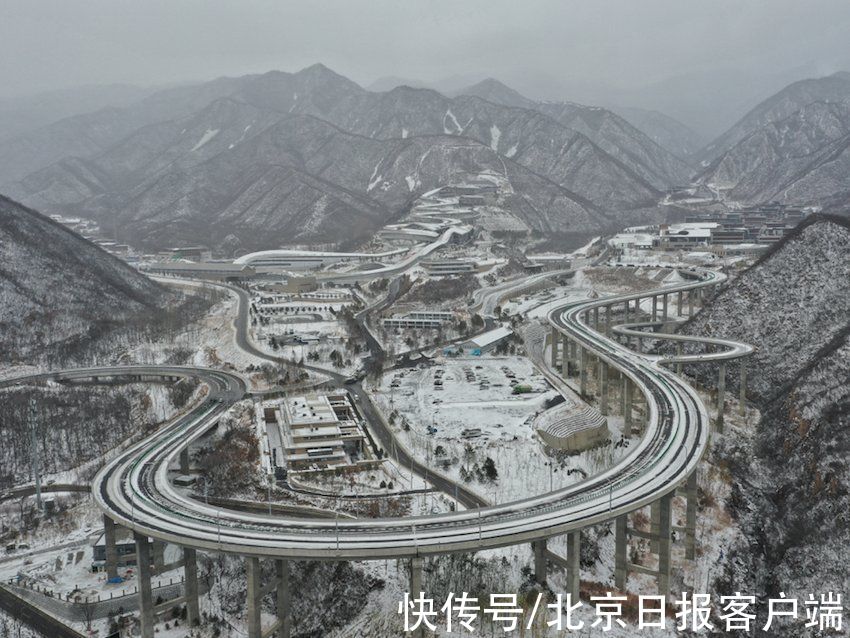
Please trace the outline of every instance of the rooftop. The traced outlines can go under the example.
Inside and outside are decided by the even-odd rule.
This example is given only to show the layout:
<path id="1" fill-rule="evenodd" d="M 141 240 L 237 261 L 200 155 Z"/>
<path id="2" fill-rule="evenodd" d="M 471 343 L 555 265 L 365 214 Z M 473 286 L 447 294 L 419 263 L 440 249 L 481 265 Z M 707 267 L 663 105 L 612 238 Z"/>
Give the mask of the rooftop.
<path id="1" fill-rule="evenodd" d="M 510 328 L 501 326 L 470 339 L 470 343 L 479 348 L 488 346 L 514 333 Z"/>

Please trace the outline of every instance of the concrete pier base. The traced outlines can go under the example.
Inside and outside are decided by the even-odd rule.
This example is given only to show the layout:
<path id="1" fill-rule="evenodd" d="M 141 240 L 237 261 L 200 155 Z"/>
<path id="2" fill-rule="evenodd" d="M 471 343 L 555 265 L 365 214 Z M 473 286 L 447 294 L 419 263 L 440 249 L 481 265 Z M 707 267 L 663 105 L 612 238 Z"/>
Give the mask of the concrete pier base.
<path id="1" fill-rule="evenodd" d="M 628 528 L 627 515 L 621 515 L 616 518 L 615 523 L 615 587 L 619 590 L 624 591 L 627 583 L 628 561 L 627 553 L 628 549 L 627 528 Z"/>
<path id="2" fill-rule="evenodd" d="M 550 364 L 552 368 L 556 368 L 558 360 L 558 345 L 560 338 L 560 334 L 554 327 L 551 332 L 550 341 L 551 346 L 550 353 Z"/>
<path id="3" fill-rule="evenodd" d="M 666 595 L 670 593 L 671 557 L 672 532 L 671 525 L 672 503 L 672 498 L 669 494 L 659 499 L 659 512 L 660 516 L 658 542 L 658 563 L 659 565 L 657 577 L 658 591 L 660 595 Z"/>
<path id="4" fill-rule="evenodd" d="M 578 345 L 578 362 L 580 382 L 579 386 L 580 390 L 579 392 L 581 397 L 586 396 L 587 382 L 587 369 L 588 365 L 586 349 L 580 345 Z"/>
<path id="5" fill-rule="evenodd" d="M 197 562 L 196 550 L 191 548 L 183 548 L 183 555 L 184 583 L 184 596 L 186 601 L 187 615 L 187 620 L 190 627 L 198 625 L 200 621 L 199 596 L 198 585 Z"/>
<path id="6" fill-rule="evenodd" d="M 686 506 L 685 543 L 685 558 L 689 560 L 695 560 L 696 538 L 696 529 L 698 490 L 698 477 L 696 469 L 687 479 L 685 488 Z"/>
<path id="7" fill-rule="evenodd" d="M 604 360 L 600 359 L 599 361 L 600 369 L 600 398 L 599 405 L 601 414 L 607 416 L 609 413 L 609 366 Z"/>
<path id="8" fill-rule="evenodd" d="M 746 412 L 747 388 L 747 367 L 745 359 L 741 359 L 739 363 L 740 367 L 740 377 L 739 400 L 739 415 L 744 416 Z"/>
<path id="9" fill-rule="evenodd" d="M 534 575 L 536 582 L 542 585 L 545 585 L 547 581 L 547 560 L 546 556 L 547 550 L 547 543 L 544 539 L 540 541 L 536 541 L 531 544 L 534 561 Z"/>
<path id="10" fill-rule="evenodd" d="M 260 580 L 260 567 L 259 558 L 255 557 L 246 557 L 246 564 L 247 581 L 246 604 L 246 616 L 247 632 L 248 638 L 262 638 L 262 623 L 261 614 L 262 592 Z"/>
<path id="11" fill-rule="evenodd" d="M 574 604 L 579 599 L 580 587 L 580 553 L 581 545 L 580 541 L 581 535 L 579 530 L 567 533 L 567 550 L 566 591 L 571 597 Z"/>
<path id="12" fill-rule="evenodd" d="M 118 578 L 117 567 L 118 560 L 116 542 L 116 525 L 112 519 L 104 515 L 103 518 L 104 528 L 105 557 L 107 577 L 109 579 Z"/>
<path id="13" fill-rule="evenodd" d="M 290 568 L 289 561 L 285 560 L 275 560 L 277 582 L 276 595 L 277 621 L 278 621 L 277 638 L 290 638 L 291 630 L 291 592 L 289 579 L 290 577 Z"/>
<path id="14" fill-rule="evenodd" d="M 154 622 L 154 608 L 151 584 L 151 550 L 147 536 L 135 533 L 134 537 L 136 549 L 138 578 L 139 606 L 141 629 L 141 638 L 154 638 L 155 631 Z"/>
<path id="15" fill-rule="evenodd" d="M 565 335 L 561 335 L 561 351 L 562 355 L 561 368 L 562 377 L 567 378 L 569 375 L 569 366 L 570 362 L 569 349 L 569 338 Z"/>
<path id="16" fill-rule="evenodd" d="M 679 317 L 683 316 L 683 291 L 680 290 L 677 294 L 677 316 Z"/>
<path id="17" fill-rule="evenodd" d="M 683 346 L 682 342 L 677 342 L 676 347 L 676 353 L 678 357 L 681 357 L 683 353 Z M 683 364 L 680 362 L 676 362 L 676 374 L 681 376 L 683 371 Z"/>
<path id="18" fill-rule="evenodd" d="M 716 411 L 717 409 L 716 426 L 718 433 L 723 433 L 724 429 L 725 386 L 726 363 L 721 361 L 719 368 L 717 392 Z"/>
<path id="19" fill-rule="evenodd" d="M 410 573 L 409 592 L 411 598 L 418 598 L 420 594 L 424 595 L 423 580 L 423 573 L 424 559 L 420 557 L 411 558 L 409 565 Z M 410 634 L 416 638 L 424 638 L 424 627 L 421 626 Z"/>

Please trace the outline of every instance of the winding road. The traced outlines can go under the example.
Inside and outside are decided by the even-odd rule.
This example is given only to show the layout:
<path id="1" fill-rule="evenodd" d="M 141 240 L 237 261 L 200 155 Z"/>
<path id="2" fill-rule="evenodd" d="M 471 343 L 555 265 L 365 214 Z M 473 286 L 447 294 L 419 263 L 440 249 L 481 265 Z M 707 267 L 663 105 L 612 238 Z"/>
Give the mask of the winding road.
<path id="1" fill-rule="evenodd" d="M 726 276 L 712 271 L 700 271 L 698 280 L 680 283 L 655 291 L 567 303 L 549 313 L 551 326 L 629 377 L 646 398 L 648 417 L 643 439 L 615 465 L 575 485 L 512 502 L 462 511 L 403 518 L 346 520 L 308 519 L 238 511 L 198 502 L 171 484 L 170 469 L 177 466 L 180 451 L 204 434 L 229 406 L 246 395 L 246 382 L 237 374 L 219 370 L 173 366 L 128 366 L 74 370 L 4 381 L 3 385 L 45 379 L 159 378 L 196 377 L 210 389 L 206 399 L 189 413 L 119 455 L 102 468 L 93 481 L 93 496 L 104 513 L 122 526 L 155 538 L 193 548 L 265 557 L 329 560 L 398 558 L 478 550 L 541 540 L 611 519 L 648 504 L 675 489 L 691 474 L 707 448 L 710 428 L 708 412 L 694 389 L 664 366 L 680 361 L 700 361 L 699 355 L 662 358 L 633 352 L 588 326 L 588 311 L 659 293 L 687 291 L 720 283 Z M 239 346 L 258 353 L 247 335 L 248 315 L 247 293 L 241 291 L 240 311 L 236 323 Z M 376 416 L 361 386 L 351 387 L 370 421 Z M 717 355 L 732 358 L 740 354 L 739 343 L 718 339 L 728 350 Z M 440 476 L 431 472 L 431 480 L 439 487 Z"/>

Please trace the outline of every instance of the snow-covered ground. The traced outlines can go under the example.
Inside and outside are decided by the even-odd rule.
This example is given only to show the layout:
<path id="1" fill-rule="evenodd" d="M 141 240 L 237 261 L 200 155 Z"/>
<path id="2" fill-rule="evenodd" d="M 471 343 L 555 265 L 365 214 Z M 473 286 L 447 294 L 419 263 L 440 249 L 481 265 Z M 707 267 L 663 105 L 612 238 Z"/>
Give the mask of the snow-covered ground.
<path id="1" fill-rule="evenodd" d="M 375 393 L 377 403 L 386 415 L 390 415 L 393 429 L 402 444 L 437 471 L 457 481 L 469 483 L 469 487 L 488 500 L 502 502 L 528 497 L 572 484 L 606 467 L 622 454 L 626 448 L 609 445 L 572 456 L 560 455 L 556 458 L 548 453 L 532 426 L 533 417 L 544 410 L 546 402 L 558 394 L 528 358 L 518 356 L 502 357 L 485 357 L 439 359 L 436 366 L 394 372 L 384 375 Z M 481 473 L 488 457 L 494 462 L 498 478 L 491 482 Z M 613 416 L 609 421 L 613 441 L 620 439 L 623 420 Z M 529 393 L 513 394 L 511 381 L 531 387 Z"/>

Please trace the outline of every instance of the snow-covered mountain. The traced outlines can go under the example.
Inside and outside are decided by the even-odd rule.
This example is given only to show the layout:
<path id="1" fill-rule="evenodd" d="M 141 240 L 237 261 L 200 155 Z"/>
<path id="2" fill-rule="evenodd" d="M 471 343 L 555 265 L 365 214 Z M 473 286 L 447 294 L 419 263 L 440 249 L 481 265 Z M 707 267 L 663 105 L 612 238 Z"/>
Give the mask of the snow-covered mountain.
<path id="1" fill-rule="evenodd" d="M 656 143 L 680 158 L 687 159 L 691 157 L 703 147 L 704 140 L 698 133 L 682 122 L 664 113 L 654 110 L 631 107 L 616 107 L 611 109 L 649 137 Z"/>
<path id="2" fill-rule="evenodd" d="M 846 101 L 834 102 L 817 101 L 806 105 L 783 119 L 771 122 L 752 132 L 715 160 L 699 177 L 700 181 L 725 189 L 729 199 L 744 203 L 776 200 L 799 204 L 819 204 L 827 208 L 838 207 L 850 197 L 850 185 L 846 178 L 850 163 L 850 96 Z"/>
<path id="3" fill-rule="evenodd" d="M 775 248 L 725 288 L 683 328 L 687 333 L 723 335 L 752 343 L 757 348 L 749 365 L 751 395 L 763 413 L 752 438 L 736 431 L 724 437 L 714 455 L 728 469 L 733 486 L 731 507 L 744 533 L 744 539 L 725 557 L 724 572 L 717 592 L 751 591 L 776 597 L 780 591 L 805 599 L 809 592 L 845 591 L 850 584 L 847 569 L 850 528 L 846 514 L 850 509 L 850 440 L 847 435 L 850 419 L 850 222 L 843 218 L 828 216 L 811 216 Z M 737 374 L 731 373 L 730 381 L 737 384 Z M 800 635 L 777 631 L 776 636 Z"/>
<path id="4" fill-rule="evenodd" d="M 161 309 L 170 296 L 164 289 L 103 250 L 46 217 L 0 195 L 0 354 L 7 364 L 48 353 L 56 362 L 74 354 L 78 348 L 104 334 L 131 316 L 142 316 Z"/>
<path id="5" fill-rule="evenodd" d="M 754 107 L 727 131 L 714 140 L 697 154 L 697 159 L 706 166 L 750 135 L 763 127 L 783 120 L 808 105 L 817 102 L 836 102 L 850 99 L 850 72 L 839 72 L 829 76 L 802 80 L 791 84 Z"/>
<path id="6" fill-rule="evenodd" d="M 463 90 L 460 94 L 476 96 L 488 101 L 503 105 L 537 111 L 548 116 L 566 128 L 582 134 L 610 155 L 625 168 L 658 189 L 687 182 L 691 170 L 688 165 L 617 114 L 602 107 L 588 106 L 567 102 L 536 102 L 528 99 L 495 79 L 488 79 Z"/>
<path id="7" fill-rule="evenodd" d="M 543 231 L 592 230 L 611 226 L 614 220 L 591 203 L 474 140 L 458 136 L 436 135 L 378 140 L 352 134 L 308 114 L 267 118 L 268 113 L 228 99 L 214 103 L 201 124 L 168 123 L 161 126 L 186 131 L 175 144 L 170 131 L 160 135 L 154 127 L 147 127 L 145 144 L 129 137 L 126 144 L 109 152 L 111 160 L 94 169 L 77 161 L 60 163 L 28 178 L 27 183 L 39 182 L 39 197 L 65 210 L 86 210 L 102 217 L 118 215 L 125 230 L 151 246 L 181 240 L 207 242 L 215 247 L 228 237 L 242 246 L 275 246 L 281 236 L 296 241 L 366 238 L 400 211 L 406 211 L 418 194 L 473 173 L 489 172 L 503 177 L 509 187 L 505 204 L 531 228 Z M 119 198 L 110 194 L 121 181 L 129 186 Z"/>
<path id="8" fill-rule="evenodd" d="M 612 215 L 632 221 L 643 219 L 659 198 L 661 188 L 681 182 L 684 164 L 609 111 L 571 105 L 506 106 L 470 94 L 449 98 L 433 90 L 399 87 L 383 93 L 370 92 L 319 64 L 295 73 L 273 72 L 160 91 L 124 109 L 110 109 L 62 120 L 0 147 L 0 181 L 14 197 L 48 211 L 126 220 L 142 242 L 152 246 L 160 239 L 159 229 L 177 230 L 202 241 L 208 232 L 217 237 L 245 225 L 242 241 L 253 244 L 260 223 L 294 241 L 289 229 L 297 229 L 298 241 L 351 239 L 353 228 L 362 236 L 404 212 L 406 204 L 429 188 L 486 168 L 509 178 L 513 213 L 530 228 L 584 231 L 607 227 Z M 276 246 L 285 239 L 263 233 L 261 239 Z M 224 223 L 213 230 L 195 224 L 201 220 Z M 293 121 L 305 126 L 303 133 L 293 129 Z"/>

